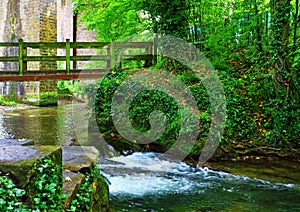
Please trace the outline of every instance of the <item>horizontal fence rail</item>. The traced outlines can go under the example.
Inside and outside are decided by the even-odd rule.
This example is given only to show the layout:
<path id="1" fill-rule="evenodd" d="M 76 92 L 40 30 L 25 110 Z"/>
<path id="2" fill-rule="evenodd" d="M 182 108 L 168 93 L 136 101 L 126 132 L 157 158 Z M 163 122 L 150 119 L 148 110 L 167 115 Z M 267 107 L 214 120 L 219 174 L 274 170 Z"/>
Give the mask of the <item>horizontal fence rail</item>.
<path id="1" fill-rule="evenodd" d="M 156 54 L 157 52 L 155 42 L 72 42 L 68 39 L 64 42 L 25 42 L 20 38 L 18 43 L 0 43 L 0 48 L 5 47 L 14 47 L 18 48 L 18 56 L 0 56 L 0 62 L 18 62 L 19 70 L 7 71 L 0 71 L 0 81 L 14 81 L 63 79 L 74 79 L 79 77 L 82 78 L 89 78 L 102 77 L 108 69 L 110 70 L 117 60 L 131 60 L 144 61 L 148 66 L 156 63 Z M 27 62 L 31 62 L 33 61 L 46 62 L 55 61 L 61 61 L 65 62 L 65 70 L 27 70 L 28 65 Z M 76 61 L 106 61 L 106 68 L 100 69 L 86 69 L 76 70 Z M 65 56 L 47 55 L 42 55 L 28 56 L 28 49 L 38 49 L 42 50 L 49 49 L 53 49 L 57 51 L 59 49 L 65 50 Z M 71 55 L 71 51 L 75 53 L 77 49 L 102 49 L 106 49 L 105 54 L 99 55 Z M 145 52 L 141 54 L 131 54 L 127 53 L 126 49 L 143 49 Z M 71 69 L 71 62 L 73 62 L 73 69 Z M 123 50 L 121 54 L 117 54 L 121 50 Z"/>

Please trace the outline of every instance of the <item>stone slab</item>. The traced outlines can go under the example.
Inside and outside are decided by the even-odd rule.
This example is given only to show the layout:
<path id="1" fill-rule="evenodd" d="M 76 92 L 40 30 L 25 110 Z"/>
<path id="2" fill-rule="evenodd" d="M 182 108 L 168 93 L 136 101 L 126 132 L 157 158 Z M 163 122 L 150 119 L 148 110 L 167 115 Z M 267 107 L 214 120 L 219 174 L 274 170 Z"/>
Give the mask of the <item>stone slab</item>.
<path id="1" fill-rule="evenodd" d="M 85 177 L 81 174 L 79 174 L 72 172 L 63 172 L 63 177 L 64 181 L 63 186 L 63 193 L 66 194 L 66 198 L 64 202 L 63 208 L 66 210 L 68 208 L 69 208 L 71 202 L 75 197 L 78 190 L 83 182 L 84 178 Z"/>
<path id="2" fill-rule="evenodd" d="M 34 143 L 34 141 L 33 140 L 19 139 L 0 139 L 0 145 L 2 146 L 17 145 L 26 146 L 33 145 Z"/>
<path id="3" fill-rule="evenodd" d="M 30 182 L 31 177 L 35 174 L 33 170 L 33 166 L 37 163 L 44 158 L 48 158 L 52 160 L 55 164 L 61 167 L 62 165 L 62 157 L 61 148 L 56 146 L 24 146 L 16 145 L 6 146 L 0 145 L 0 173 L 9 173 L 12 178 L 22 189 Z"/>
<path id="4" fill-rule="evenodd" d="M 81 170 L 87 169 L 91 170 L 96 163 L 99 157 L 99 153 L 97 149 L 95 147 L 87 146 L 63 146 L 62 149 L 62 155 L 63 165 L 64 169 L 70 170 L 72 172 L 77 172 Z"/>

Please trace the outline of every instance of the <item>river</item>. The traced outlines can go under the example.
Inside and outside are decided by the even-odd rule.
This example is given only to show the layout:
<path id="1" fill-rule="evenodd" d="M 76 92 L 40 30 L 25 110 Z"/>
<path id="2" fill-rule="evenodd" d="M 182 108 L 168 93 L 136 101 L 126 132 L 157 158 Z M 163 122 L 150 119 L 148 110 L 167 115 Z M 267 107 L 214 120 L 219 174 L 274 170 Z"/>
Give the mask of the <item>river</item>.
<path id="1" fill-rule="evenodd" d="M 226 162 L 212 163 L 207 167 L 197 167 L 184 163 L 163 159 L 160 154 L 149 152 L 147 153 L 136 153 L 127 156 L 101 157 L 99 164 L 102 173 L 110 183 L 110 190 L 111 206 L 114 211 L 172 211 L 176 212 L 187 211 L 300 211 L 300 164 L 295 162 L 281 161 L 266 162 L 261 160 L 255 161 Z M 59 145 L 82 144 L 84 139 L 86 143 L 94 143 L 99 141 L 99 133 L 88 134 L 87 129 L 87 121 L 72 112 L 72 108 L 69 104 L 56 107 L 8 111 L 0 113 L 0 138 L 32 139 L 39 144 L 52 144 Z M 74 120 L 80 120 L 80 126 L 75 127 Z"/>

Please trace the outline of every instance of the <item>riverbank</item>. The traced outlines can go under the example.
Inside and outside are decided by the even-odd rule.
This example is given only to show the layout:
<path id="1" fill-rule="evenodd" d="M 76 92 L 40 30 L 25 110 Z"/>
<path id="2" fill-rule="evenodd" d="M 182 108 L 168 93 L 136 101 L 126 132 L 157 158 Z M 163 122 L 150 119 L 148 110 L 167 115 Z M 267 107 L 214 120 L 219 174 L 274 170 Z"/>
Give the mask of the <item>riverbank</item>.
<path id="1" fill-rule="evenodd" d="M 273 147 L 267 144 L 256 142 L 246 142 L 230 141 L 232 142 L 221 143 L 213 155 L 209 160 L 209 162 L 234 161 L 257 161 L 261 160 L 266 161 L 277 161 L 282 160 L 289 161 L 300 162 L 300 150 L 299 146 L 293 146 Z M 130 145 L 129 146 L 128 142 L 123 143 L 124 139 L 120 140 L 117 132 L 108 131 L 107 133 L 102 133 L 104 136 L 106 141 L 112 145 L 118 145 L 114 148 L 121 152 L 122 152 L 122 148 L 130 148 L 124 150 L 127 151 L 131 148 L 133 148 L 131 152 L 138 151 L 146 151 L 163 152 L 165 151 L 164 147 L 154 143 L 147 145 L 142 145 L 138 149 L 136 144 Z M 32 109 L 41 108 L 36 106 L 18 103 L 16 106 L 0 106 L 0 113 L 7 111 L 19 110 L 28 109 Z M 187 161 L 195 164 L 198 162 L 199 154 L 191 154 L 187 157 Z M 113 133 L 114 137 L 110 137 Z M 123 146 L 119 144 L 123 144 Z"/>
<path id="2" fill-rule="evenodd" d="M 17 104 L 16 106 L 4 106 L 0 105 L 0 113 L 6 111 L 19 110 L 26 109 L 30 109 L 39 108 L 36 106 L 24 104 L 18 103 Z"/>
<path id="3" fill-rule="evenodd" d="M 266 161 L 283 160 L 298 162 L 300 162 L 300 150 L 299 146 L 287 146 L 287 145 L 280 147 L 275 147 L 267 144 L 257 143 L 252 143 L 248 142 L 248 145 L 242 145 L 246 142 L 237 142 L 231 143 L 220 144 L 215 153 L 210 160 L 214 162 L 221 161 L 241 161 L 262 160 Z"/>

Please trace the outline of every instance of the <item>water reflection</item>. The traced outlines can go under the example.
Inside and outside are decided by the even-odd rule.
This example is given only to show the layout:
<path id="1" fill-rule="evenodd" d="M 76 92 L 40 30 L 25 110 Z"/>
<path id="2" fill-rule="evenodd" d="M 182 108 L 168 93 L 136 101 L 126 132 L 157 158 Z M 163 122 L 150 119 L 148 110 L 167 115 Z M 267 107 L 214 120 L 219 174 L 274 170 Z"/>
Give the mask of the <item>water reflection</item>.
<path id="1" fill-rule="evenodd" d="M 34 139 L 35 144 L 52 145 L 69 145 L 74 142 L 76 142 L 76 137 L 73 120 L 72 109 L 71 105 L 65 105 L 55 108 L 43 108 L 31 109 L 8 111 L 1 115 L 0 116 L 1 133 L 0 138 L 14 138 L 18 139 L 22 138 L 29 139 Z"/>
<path id="2" fill-rule="evenodd" d="M 6 128 L 6 121 L 7 117 L 4 117 L 6 116 L 0 113 L 0 139 L 11 138 L 12 136 L 13 135 L 9 134 Z"/>

